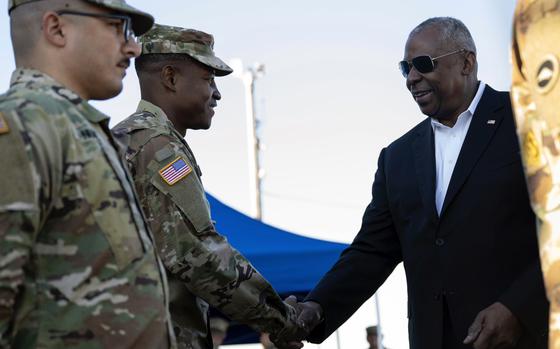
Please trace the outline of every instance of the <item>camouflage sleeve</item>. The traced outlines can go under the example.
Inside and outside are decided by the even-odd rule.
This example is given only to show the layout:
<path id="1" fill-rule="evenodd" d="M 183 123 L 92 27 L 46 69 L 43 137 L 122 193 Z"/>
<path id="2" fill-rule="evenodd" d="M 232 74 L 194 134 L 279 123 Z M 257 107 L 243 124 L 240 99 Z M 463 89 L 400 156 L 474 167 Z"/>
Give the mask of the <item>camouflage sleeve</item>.
<path id="1" fill-rule="evenodd" d="M 33 211 L 36 207 L 34 200 L 30 163 L 27 157 L 24 144 L 18 128 L 13 119 L 8 119 L 8 114 L 0 114 L 2 121 L 6 126 L 6 130 L 0 137 L 0 157 L 3 163 L 7 165 L 3 170 L 3 180 L 0 185 L 0 237 L 0 347 L 10 347 L 15 317 L 15 306 L 18 294 L 23 286 L 24 276 L 24 267 L 29 259 L 32 237 L 34 229 L 32 220 Z"/>
<path id="2" fill-rule="evenodd" d="M 558 78 L 560 75 L 558 33 L 560 14 L 559 0 L 548 1 L 518 0 L 515 11 L 511 56 L 512 60 L 512 77 L 511 96 L 525 173 L 532 206 L 537 218 L 538 238 L 541 265 L 547 297 L 550 302 L 549 309 L 549 348 L 560 348 L 560 176 L 560 120 L 558 113 L 560 86 Z M 534 307 L 535 297 L 525 297 L 529 306 Z"/>
<path id="3" fill-rule="evenodd" d="M 25 316 L 27 302 L 21 301 L 24 296 L 28 300 L 34 297 L 34 289 L 25 289 L 26 275 L 29 269 L 25 267 L 29 262 L 32 248 L 39 226 L 41 209 L 38 198 L 38 187 L 39 179 L 48 176 L 40 176 L 37 164 L 34 160 L 40 155 L 34 152 L 35 147 L 31 145 L 33 136 L 23 129 L 20 117 L 14 113 L 0 113 L 0 123 L 4 123 L 6 127 L 0 135 L 0 158 L 3 164 L 3 179 L 0 183 L 0 246 L 0 347 L 4 348 L 15 346 L 14 339 L 17 333 L 17 321 Z M 43 203 L 49 202 L 48 196 L 43 195 Z"/>
<path id="4" fill-rule="evenodd" d="M 295 310 L 284 302 L 271 286 L 246 258 L 231 246 L 224 237 L 217 233 L 211 220 L 208 205 L 202 185 L 194 169 L 171 186 L 160 173 L 179 158 L 192 167 L 180 144 L 176 144 L 165 135 L 153 139 L 143 147 L 133 164 L 137 182 L 141 187 L 141 199 L 156 239 L 159 252 L 167 269 L 184 281 L 189 290 L 234 320 L 253 326 L 259 330 L 279 336 L 292 333 L 298 329 L 293 326 L 295 322 Z"/>

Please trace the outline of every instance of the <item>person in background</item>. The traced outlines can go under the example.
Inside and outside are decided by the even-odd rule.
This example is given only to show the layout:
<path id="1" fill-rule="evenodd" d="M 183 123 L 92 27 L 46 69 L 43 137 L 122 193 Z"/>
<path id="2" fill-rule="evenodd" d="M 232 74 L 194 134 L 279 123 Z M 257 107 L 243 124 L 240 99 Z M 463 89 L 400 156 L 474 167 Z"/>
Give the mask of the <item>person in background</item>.
<path id="1" fill-rule="evenodd" d="M 377 326 L 370 326 L 366 328 L 366 339 L 369 345 L 369 349 L 378 349 L 378 330 Z"/>
<path id="2" fill-rule="evenodd" d="M 157 248 L 168 272 L 171 288 L 171 314 L 180 348 L 212 348 L 210 331 L 207 327 L 209 304 L 232 320 L 252 326 L 260 331 L 268 331 L 275 339 L 299 333 L 295 309 L 284 302 L 271 286 L 249 261 L 229 244 L 225 237 L 219 234 L 212 219 L 201 178 L 202 172 L 185 138 L 187 130 L 209 129 L 220 95 L 214 77 L 229 75 L 232 69 L 215 55 L 213 50 L 214 38 L 209 34 L 196 30 L 156 24 L 151 30 L 140 38 L 142 52 L 136 63 L 142 98 L 135 113 L 114 127 L 112 132 L 126 147 L 126 159 L 148 220 L 155 235 Z"/>
<path id="3" fill-rule="evenodd" d="M 124 0 L 9 0 L 10 26 L 16 66 L 8 91 L 0 97 L 0 158 L 2 162 L 2 179 L 0 188 L 0 348 L 176 348 L 168 312 L 168 294 L 165 271 L 158 258 L 131 181 L 121 160 L 120 149 L 108 129 L 109 118 L 93 107 L 88 101 L 109 99 L 119 94 L 123 86 L 122 81 L 131 59 L 140 54 L 140 48 L 134 37 L 145 32 L 153 25 L 153 17 L 128 5 Z"/>
<path id="4" fill-rule="evenodd" d="M 541 261 L 547 295 L 550 302 L 549 326 L 549 349 L 560 348 L 560 249 L 560 176 L 560 116 L 557 112 L 560 108 L 560 86 L 558 78 L 560 73 L 560 1 L 554 0 L 519 0 L 515 11 L 512 53 L 513 70 L 512 87 L 512 99 L 528 188 L 533 209 L 537 217 Z"/>
<path id="5" fill-rule="evenodd" d="M 383 346 L 383 348 L 379 348 L 379 337 L 381 337 L 381 342 L 383 339 L 383 334 L 378 332 L 378 326 L 370 326 L 366 328 L 366 339 L 369 345 L 369 349 L 388 349 L 387 347 Z"/>

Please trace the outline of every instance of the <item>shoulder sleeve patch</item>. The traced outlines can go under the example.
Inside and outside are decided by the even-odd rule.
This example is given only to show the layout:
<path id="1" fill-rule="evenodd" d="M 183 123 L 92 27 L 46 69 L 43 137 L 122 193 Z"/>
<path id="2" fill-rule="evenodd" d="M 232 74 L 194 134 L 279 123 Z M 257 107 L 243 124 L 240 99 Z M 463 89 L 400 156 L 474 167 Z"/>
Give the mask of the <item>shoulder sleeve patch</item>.
<path id="1" fill-rule="evenodd" d="M 192 172 L 192 167 L 181 157 L 179 157 L 174 160 L 166 165 L 162 169 L 158 170 L 161 177 L 167 184 L 171 186 L 175 184 L 179 181 L 184 178 Z"/>
<path id="2" fill-rule="evenodd" d="M 0 112 L 0 135 L 4 134 L 9 133 L 10 129 L 6 119 L 4 115 Z"/>

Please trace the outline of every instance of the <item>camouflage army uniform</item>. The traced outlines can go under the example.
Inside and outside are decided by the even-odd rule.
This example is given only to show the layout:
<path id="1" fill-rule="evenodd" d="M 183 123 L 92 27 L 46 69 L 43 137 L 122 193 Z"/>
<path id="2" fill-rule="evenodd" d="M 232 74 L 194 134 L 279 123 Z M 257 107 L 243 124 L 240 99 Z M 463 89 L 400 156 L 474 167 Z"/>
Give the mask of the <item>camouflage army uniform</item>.
<path id="1" fill-rule="evenodd" d="M 13 73 L 10 90 L 0 97 L 0 154 L 3 178 L 0 187 L 0 347 L 29 348 L 166 348 L 175 344 L 168 319 L 165 271 L 157 261 L 150 234 L 145 224 L 129 178 L 118 154 L 107 126 L 108 118 L 74 93 L 39 71 L 19 69 Z"/>
<path id="2" fill-rule="evenodd" d="M 558 112 L 560 105 L 560 86 L 558 79 L 560 72 L 560 0 L 520 0 L 517 5 L 514 23 L 514 38 L 512 54 L 513 68 L 512 102 L 514 107 L 529 191 L 533 208 L 538 219 L 538 230 L 541 261 L 547 294 L 550 304 L 550 313 L 549 348 L 560 348 L 560 116 Z"/>
<path id="3" fill-rule="evenodd" d="M 176 130 L 160 108 L 146 101 L 141 101 L 136 113 L 113 128 L 114 135 L 127 145 L 126 157 L 133 176 L 138 194 L 156 239 L 156 244 L 169 274 L 171 314 L 178 343 L 180 348 L 212 348 L 208 331 L 208 303 L 233 319 L 251 325 L 260 330 L 280 335 L 288 324 L 286 319 L 295 320 L 294 309 L 286 306 L 270 285 L 239 252 L 230 246 L 225 237 L 218 234 L 212 221 L 200 175 L 200 171 L 193 154 L 185 140 Z M 184 168 L 183 173 L 175 183 L 164 178 L 163 171 L 177 164 Z"/>
<path id="4" fill-rule="evenodd" d="M 171 313 L 179 347 L 199 349 L 212 347 L 208 324 L 208 310 L 209 304 L 235 320 L 281 337 L 294 334 L 297 329 L 295 322 L 295 310 L 283 302 L 270 285 L 239 252 L 232 248 L 224 237 L 217 233 L 211 217 L 203 186 L 200 177 L 201 173 L 194 156 L 185 140 L 160 108 L 146 101 L 141 101 L 137 112 L 114 128 L 113 132 L 127 147 L 126 158 L 133 175 L 136 187 L 149 222 L 156 238 L 156 245 L 169 274 Z M 223 76 L 232 72 L 230 67 L 213 54 L 213 36 L 199 31 L 156 24 L 148 33 L 140 37 L 143 55 L 156 54 L 185 54 L 213 71 L 215 76 Z"/>

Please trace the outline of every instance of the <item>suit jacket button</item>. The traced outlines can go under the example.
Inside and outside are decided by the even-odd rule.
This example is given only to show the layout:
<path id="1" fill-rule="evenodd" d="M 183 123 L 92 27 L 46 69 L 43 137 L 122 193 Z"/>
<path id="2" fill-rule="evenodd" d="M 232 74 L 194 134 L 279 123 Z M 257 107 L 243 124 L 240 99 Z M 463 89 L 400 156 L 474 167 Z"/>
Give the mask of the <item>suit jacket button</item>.
<path id="1" fill-rule="evenodd" d="M 445 243 L 444 239 L 440 238 L 437 238 L 435 241 L 436 246 L 443 246 Z"/>

